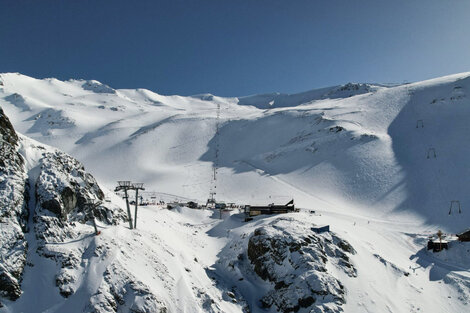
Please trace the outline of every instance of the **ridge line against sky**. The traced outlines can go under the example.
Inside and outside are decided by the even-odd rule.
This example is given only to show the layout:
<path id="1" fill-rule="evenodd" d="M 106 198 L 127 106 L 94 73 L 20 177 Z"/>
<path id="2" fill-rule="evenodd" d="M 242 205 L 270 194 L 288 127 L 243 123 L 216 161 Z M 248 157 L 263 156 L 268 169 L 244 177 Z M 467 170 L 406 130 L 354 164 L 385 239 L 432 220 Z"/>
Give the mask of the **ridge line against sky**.
<path id="1" fill-rule="evenodd" d="M 289 94 L 352 82 L 393 83 L 422 80 L 470 70 L 470 18 L 470 1 L 453 0 L 379 1 L 374 0 L 290 1 L 216 1 L 212 0 L 186 1 L 73 1 L 16 1 L 0 0 L 0 46 L 0 72 L 18 72 L 37 78 L 54 77 L 61 79 L 95 79 L 114 88 L 146 88 L 161 94 L 191 95 L 209 93 L 221 96 L 236 96 L 277 92 Z"/>

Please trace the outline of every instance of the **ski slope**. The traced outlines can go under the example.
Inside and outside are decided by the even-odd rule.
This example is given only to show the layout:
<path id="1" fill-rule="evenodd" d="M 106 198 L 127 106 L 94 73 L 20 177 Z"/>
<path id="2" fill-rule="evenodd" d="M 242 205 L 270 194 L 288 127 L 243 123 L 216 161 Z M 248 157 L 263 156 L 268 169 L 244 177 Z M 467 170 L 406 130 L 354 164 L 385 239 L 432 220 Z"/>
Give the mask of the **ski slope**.
<path id="1" fill-rule="evenodd" d="M 350 84 L 317 90 L 295 95 L 272 94 L 237 98 L 223 98 L 208 94 L 189 97 L 159 95 L 148 90 L 115 90 L 96 81 L 36 79 L 19 74 L 1 74 L 0 102 L 18 131 L 46 144 L 58 147 L 82 161 L 107 187 L 112 188 L 117 180 L 143 181 L 149 190 L 178 195 L 203 202 L 209 196 L 216 145 L 215 136 L 217 109 L 220 105 L 219 166 L 217 181 L 217 198 L 228 202 L 245 203 L 262 203 L 284 201 L 294 197 L 299 207 L 322 208 L 341 212 L 352 211 L 367 215 L 401 219 L 413 218 L 429 224 L 436 224 L 454 233 L 468 227 L 469 194 L 465 189 L 469 182 L 470 172 L 466 162 L 470 149 L 467 138 L 470 101 L 467 96 L 470 86 L 469 73 L 464 73 L 416 83 L 389 87 L 381 85 Z M 451 200 L 460 200 L 461 213 L 454 207 L 449 215 Z"/>

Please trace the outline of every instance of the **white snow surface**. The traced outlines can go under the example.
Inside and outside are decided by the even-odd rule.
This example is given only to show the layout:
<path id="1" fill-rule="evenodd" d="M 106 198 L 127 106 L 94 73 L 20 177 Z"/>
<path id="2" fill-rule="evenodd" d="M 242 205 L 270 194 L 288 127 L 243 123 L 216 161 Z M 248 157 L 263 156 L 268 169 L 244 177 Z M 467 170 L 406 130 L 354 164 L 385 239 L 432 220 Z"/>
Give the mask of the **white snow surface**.
<path id="1" fill-rule="evenodd" d="M 292 213 L 292 232 L 297 223 L 329 224 L 333 231 L 350 243 L 358 253 L 350 257 L 357 270 L 357 278 L 329 268 L 346 288 L 345 312 L 467 312 L 470 299 L 470 246 L 466 243 L 454 243 L 449 251 L 434 253 L 425 250 L 427 236 L 439 229 L 453 234 L 470 227 L 469 159 L 470 153 L 470 72 L 399 86 L 351 84 L 293 95 L 274 94 L 236 98 L 201 95 L 189 97 L 160 95 L 148 90 L 113 89 L 96 81 L 44 79 L 40 80 L 14 73 L 0 74 L 0 104 L 17 131 L 43 143 L 60 148 L 80 160 L 102 185 L 112 189 L 118 179 L 144 182 L 147 190 L 199 201 L 207 199 L 211 185 L 212 167 L 218 147 L 217 199 L 242 204 L 282 203 L 294 198 L 297 206 L 307 209 L 299 213 Z M 210 211 L 196 211 L 185 208 L 170 211 L 157 207 L 141 207 L 138 230 L 130 231 L 125 224 L 103 228 L 102 236 L 85 238 L 68 244 L 84 248 L 106 244 L 110 251 L 104 263 L 94 256 L 87 257 L 81 292 L 66 300 L 53 287 L 48 274 L 56 269 L 45 260 L 40 286 L 52 286 L 34 296 L 35 284 L 25 273 L 26 288 L 21 298 L 1 309 L 6 312 L 72 312 L 76 303 L 83 303 L 100 288 L 104 268 L 113 262 L 122 267 L 158 295 L 170 312 L 242 312 L 244 300 L 254 313 L 262 310 L 254 299 L 260 299 L 264 287 L 246 278 L 252 285 L 243 285 L 228 270 L 225 262 L 238 252 L 235 242 L 243 246 L 255 228 L 265 225 L 282 216 L 261 217 L 245 224 L 235 215 L 221 222 L 213 217 Z M 223 289 L 237 291 L 241 301 L 234 304 Z M 217 106 L 220 106 L 220 128 L 216 139 Z M 455 204 L 451 206 L 451 200 L 460 201 L 461 213 Z M 219 283 L 210 278 L 212 272 L 216 273 Z"/>

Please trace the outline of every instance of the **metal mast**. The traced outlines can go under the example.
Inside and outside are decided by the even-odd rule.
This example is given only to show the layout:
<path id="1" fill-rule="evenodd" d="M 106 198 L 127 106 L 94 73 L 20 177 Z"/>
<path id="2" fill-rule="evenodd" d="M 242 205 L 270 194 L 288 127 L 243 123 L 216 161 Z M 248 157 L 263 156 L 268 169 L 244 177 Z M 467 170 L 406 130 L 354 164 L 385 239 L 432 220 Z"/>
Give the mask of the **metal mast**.
<path id="1" fill-rule="evenodd" d="M 215 145 L 215 156 L 212 168 L 213 173 L 212 174 L 212 185 L 210 191 L 210 197 L 208 201 L 208 203 L 215 203 L 215 199 L 214 196 L 216 195 L 217 181 L 217 174 L 219 166 L 219 139 L 220 117 L 220 103 L 217 103 L 216 119 L 215 130 L 215 135 L 214 139 Z"/>
<path id="2" fill-rule="evenodd" d="M 132 188 L 131 183 L 130 181 L 118 181 L 118 187 L 115 188 L 115 192 L 123 190 L 124 191 L 126 203 L 130 229 L 133 229 L 132 218 L 129 204 L 128 193 L 127 191 Z"/>
<path id="3" fill-rule="evenodd" d="M 138 201 L 138 191 L 141 190 L 145 190 L 143 187 L 143 183 L 133 183 L 132 185 L 132 189 L 134 189 L 136 193 L 135 198 L 135 209 L 134 224 L 134 228 L 136 228 L 137 221 L 137 217 Z"/>

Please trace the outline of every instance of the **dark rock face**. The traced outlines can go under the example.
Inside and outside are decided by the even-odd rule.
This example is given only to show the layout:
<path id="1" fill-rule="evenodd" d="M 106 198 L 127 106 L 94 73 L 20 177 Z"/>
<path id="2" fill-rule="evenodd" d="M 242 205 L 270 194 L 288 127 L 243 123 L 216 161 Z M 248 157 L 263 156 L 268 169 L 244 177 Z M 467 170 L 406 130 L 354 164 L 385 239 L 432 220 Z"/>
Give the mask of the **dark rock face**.
<path id="1" fill-rule="evenodd" d="M 305 229 L 301 232 L 294 232 L 285 219 L 279 219 L 270 225 L 257 228 L 248 242 L 247 254 L 255 273 L 261 278 L 272 283 L 274 288 L 267 292 L 260 300 L 263 307 L 268 308 L 274 307 L 281 312 L 296 312 L 305 307 L 312 312 L 342 312 L 341 306 L 345 301 L 345 290 L 340 281 L 327 271 L 327 265 L 328 261 L 351 277 L 356 277 L 356 270 L 350 261 L 347 253 L 355 254 L 352 246 L 332 233 L 317 234 L 309 229 Z"/>
<path id="2" fill-rule="evenodd" d="M 9 174 L 11 174 L 15 171 L 22 171 L 23 169 L 24 161 L 22 157 L 18 152 L 18 141 L 19 139 L 11 123 L 8 118 L 4 113 L 0 106 L 0 170 Z"/>
<path id="3" fill-rule="evenodd" d="M 65 214 L 67 214 L 71 212 L 77 205 L 77 196 L 75 192 L 69 187 L 65 187 L 60 194 L 61 199 L 64 206 L 64 210 Z M 102 192 L 101 191 L 100 196 L 102 196 Z"/>
<path id="4" fill-rule="evenodd" d="M 57 216 L 61 216 L 61 206 L 60 202 L 56 199 L 52 199 L 43 202 L 42 205 L 43 208 L 57 215 Z"/>
<path id="5" fill-rule="evenodd" d="M 12 274 L 7 271 L 8 270 L 3 269 L 3 265 L 0 274 L 0 293 L 3 297 L 8 298 L 8 299 L 13 301 L 19 298 L 21 294 L 21 290 L 20 287 L 18 283 L 18 279 L 12 276 Z"/>
<path id="6" fill-rule="evenodd" d="M 11 123 L 8 118 L 4 113 L 1 107 L 0 108 L 0 133 L 2 137 L 2 139 L 12 147 L 17 145 L 18 141 L 18 137 Z"/>
<path id="7" fill-rule="evenodd" d="M 2 261 L 0 265 L 0 307 L 2 297 L 11 300 L 16 300 L 21 294 L 21 290 L 20 286 L 24 267 L 26 262 L 27 248 L 27 243 L 24 236 L 28 217 L 28 210 L 27 206 L 28 200 L 28 189 L 26 171 L 24 165 L 24 160 L 18 151 L 19 147 L 19 139 L 8 118 L 0 107 L 0 225 L 0 254 L 2 257 Z"/>

